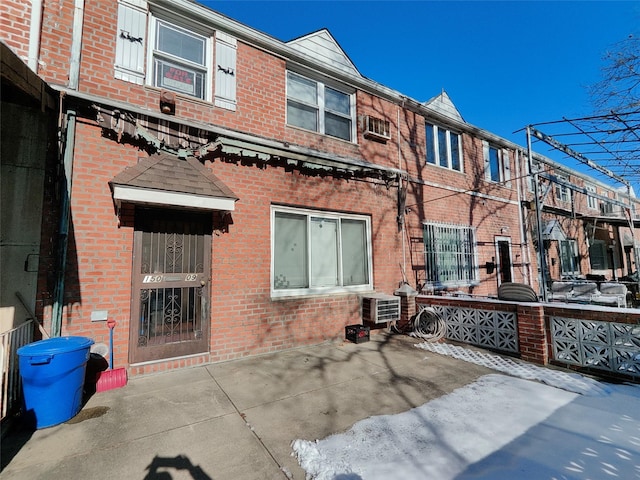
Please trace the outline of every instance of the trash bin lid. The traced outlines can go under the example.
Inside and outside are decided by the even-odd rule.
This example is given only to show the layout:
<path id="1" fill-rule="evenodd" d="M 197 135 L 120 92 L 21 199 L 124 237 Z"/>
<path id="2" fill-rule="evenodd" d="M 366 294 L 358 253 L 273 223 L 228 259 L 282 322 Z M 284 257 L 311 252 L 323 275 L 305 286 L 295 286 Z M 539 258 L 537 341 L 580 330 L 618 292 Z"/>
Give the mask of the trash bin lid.
<path id="1" fill-rule="evenodd" d="M 71 352 L 90 347 L 94 342 L 91 338 L 78 336 L 68 336 L 66 337 L 56 337 L 38 341 L 31 343 L 19 348 L 16 353 L 20 356 L 51 355 Z"/>

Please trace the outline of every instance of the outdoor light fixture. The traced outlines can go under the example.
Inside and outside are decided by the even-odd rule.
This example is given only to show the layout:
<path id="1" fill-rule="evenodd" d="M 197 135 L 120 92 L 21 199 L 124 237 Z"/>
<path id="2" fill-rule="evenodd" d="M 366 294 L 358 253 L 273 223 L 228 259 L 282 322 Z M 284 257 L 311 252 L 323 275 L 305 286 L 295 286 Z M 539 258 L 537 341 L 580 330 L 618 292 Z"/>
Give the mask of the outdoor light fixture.
<path id="1" fill-rule="evenodd" d="M 160 109 L 162 113 L 169 115 L 175 115 L 176 103 L 175 95 L 173 92 L 163 89 L 160 93 Z"/>

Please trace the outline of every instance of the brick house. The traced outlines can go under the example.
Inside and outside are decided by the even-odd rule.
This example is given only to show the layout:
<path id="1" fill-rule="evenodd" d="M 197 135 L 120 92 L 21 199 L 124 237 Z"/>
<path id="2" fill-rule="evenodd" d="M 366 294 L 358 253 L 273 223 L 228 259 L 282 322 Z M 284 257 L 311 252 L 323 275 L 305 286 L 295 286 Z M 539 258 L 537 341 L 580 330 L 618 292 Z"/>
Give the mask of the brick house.
<path id="1" fill-rule="evenodd" d="M 631 276 L 636 270 L 637 256 L 639 252 L 640 202 L 625 186 L 617 189 L 544 157 L 537 157 L 533 163 L 534 170 L 541 172 L 539 178 L 539 191 L 546 274 L 548 281 L 589 278 L 616 281 Z M 527 176 L 522 187 L 528 203 L 525 216 L 533 241 L 537 239 L 537 223 L 533 206 L 534 178 Z"/>
<path id="2" fill-rule="evenodd" d="M 108 340 L 107 318 L 116 320 L 114 361 L 134 375 L 274 351 L 342 337 L 346 325 L 361 322 L 361 298 L 374 293 L 391 295 L 405 280 L 417 289 L 493 295 L 502 282 L 513 281 L 538 286 L 535 254 L 522 205 L 527 198 L 521 178 L 527 160 L 521 147 L 465 121 L 445 91 L 423 104 L 362 76 L 326 29 L 284 43 L 188 0 L 123 0 L 108 2 L 45 2 L 41 14 L 11 0 L 2 5 L 11 33 L 3 39 L 19 56 L 35 60 L 38 75 L 60 93 L 61 179 L 63 234 L 56 252 L 41 250 L 36 314 L 53 334 L 90 336 L 100 343 Z M 44 222 L 50 236 L 59 222 Z M 29 31 L 40 31 L 37 43 Z"/>

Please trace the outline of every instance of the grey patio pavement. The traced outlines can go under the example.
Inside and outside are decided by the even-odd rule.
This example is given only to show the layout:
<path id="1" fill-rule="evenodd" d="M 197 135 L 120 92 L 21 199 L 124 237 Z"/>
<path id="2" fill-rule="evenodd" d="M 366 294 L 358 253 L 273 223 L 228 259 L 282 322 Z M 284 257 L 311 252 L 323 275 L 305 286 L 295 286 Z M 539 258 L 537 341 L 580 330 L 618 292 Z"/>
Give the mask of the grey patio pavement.
<path id="1" fill-rule="evenodd" d="M 371 335 L 371 341 L 365 343 L 333 342 L 266 355 L 130 379 L 126 386 L 93 395 L 76 417 L 63 424 L 33 432 L 16 429 L 2 440 L 2 470 L 0 478 L 63 480 L 70 479 L 161 479 L 228 480 L 305 479 L 305 474 L 292 455 L 291 442 L 296 439 L 316 440 L 346 430 L 359 420 L 375 415 L 398 413 L 423 404 L 471 382 L 483 374 L 490 373 L 489 369 L 415 348 L 418 339 L 380 332 Z"/>

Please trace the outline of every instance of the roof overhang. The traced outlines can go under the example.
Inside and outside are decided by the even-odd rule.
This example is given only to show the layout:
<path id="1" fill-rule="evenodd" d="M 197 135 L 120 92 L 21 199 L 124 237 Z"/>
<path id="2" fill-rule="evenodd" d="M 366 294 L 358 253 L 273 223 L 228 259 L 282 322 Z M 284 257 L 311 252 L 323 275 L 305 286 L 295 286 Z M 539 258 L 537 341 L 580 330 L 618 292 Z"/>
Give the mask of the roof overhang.
<path id="1" fill-rule="evenodd" d="M 161 206 L 165 206 L 204 210 L 234 211 L 236 199 L 232 198 L 204 196 L 178 192 L 174 192 L 155 189 L 137 187 L 118 185 L 113 185 L 113 198 L 118 206 L 123 202 L 128 203 Z"/>
<path id="2" fill-rule="evenodd" d="M 628 218 L 622 217 L 600 216 L 588 216 L 578 216 L 582 220 L 591 222 L 595 224 L 607 224 L 612 226 L 623 227 L 630 227 L 631 224 Z M 633 219 L 633 228 L 640 228 L 640 219 L 635 218 L 637 219 Z"/>
<path id="3" fill-rule="evenodd" d="M 543 240 L 549 240 L 564 241 L 566 240 L 566 236 L 559 221 L 554 219 L 547 222 L 544 225 L 542 234 Z"/>
<path id="4" fill-rule="evenodd" d="M 374 164 L 354 158 L 344 157 L 314 150 L 303 147 L 286 144 L 280 145 L 266 145 L 244 140 L 221 136 L 211 147 L 216 151 L 227 156 L 236 156 L 240 158 L 252 158 L 259 162 L 266 162 L 281 161 L 285 167 L 314 171 L 324 171 L 328 173 L 344 172 L 359 177 L 378 178 L 387 181 L 397 179 L 402 170 Z"/>

